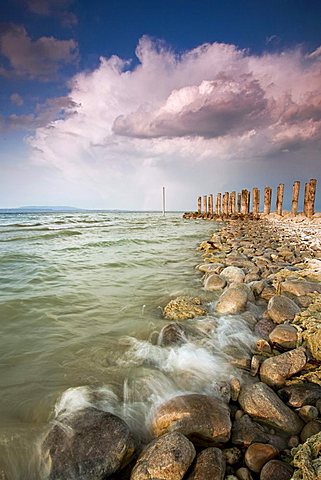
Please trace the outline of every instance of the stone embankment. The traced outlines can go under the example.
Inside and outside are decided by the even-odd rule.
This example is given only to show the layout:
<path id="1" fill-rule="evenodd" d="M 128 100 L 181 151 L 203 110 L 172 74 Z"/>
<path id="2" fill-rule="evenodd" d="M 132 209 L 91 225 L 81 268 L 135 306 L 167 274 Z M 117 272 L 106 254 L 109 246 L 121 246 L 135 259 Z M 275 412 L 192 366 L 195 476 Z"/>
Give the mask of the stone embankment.
<path id="1" fill-rule="evenodd" d="M 199 246 L 203 261 L 198 267 L 207 299 L 182 297 L 173 300 L 164 308 L 164 317 L 171 321 L 160 332 L 160 344 L 166 347 L 183 344 L 196 334 L 184 320 L 201 317 L 242 316 L 252 330 L 256 343 L 250 357 L 233 359 L 234 373 L 224 387 L 224 395 L 215 397 L 199 393 L 179 395 L 160 405 L 154 412 L 150 428 L 154 441 L 141 447 L 125 423 L 113 415 L 88 409 L 71 418 L 63 418 L 53 426 L 42 446 L 43 455 L 47 460 L 48 475 L 50 479 L 80 479 L 183 480 L 321 480 L 321 225 L 320 221 L 299 223 L 271 218 L 257 221 L 231 220 L 209 239 Z M 207 301 L 212 294 L 212 303 Z"/>

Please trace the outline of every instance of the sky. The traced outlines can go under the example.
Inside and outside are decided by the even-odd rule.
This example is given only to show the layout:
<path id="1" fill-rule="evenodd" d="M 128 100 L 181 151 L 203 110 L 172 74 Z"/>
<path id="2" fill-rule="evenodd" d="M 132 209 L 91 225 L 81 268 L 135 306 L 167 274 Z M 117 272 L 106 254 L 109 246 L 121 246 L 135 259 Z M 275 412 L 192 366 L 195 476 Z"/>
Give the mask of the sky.
<path id="1" fill-rule="evenodd" d="M 285 208 L 289 205 L 294 180 L 301 180 L 301 200 L 305 181 L 318 178 L 316 208 L 321 211 L 321 3 L 317 0 L 157 0 L 0 0 L 0 209 L 26 205 L 66 205 L 94 209 L 159 210 L 161 206 L 162 186 L 166 187 L 167 210 L 197 210 L 197 196 L 268 185 L 275 190 L 279 183 L 285 183 Z"/>

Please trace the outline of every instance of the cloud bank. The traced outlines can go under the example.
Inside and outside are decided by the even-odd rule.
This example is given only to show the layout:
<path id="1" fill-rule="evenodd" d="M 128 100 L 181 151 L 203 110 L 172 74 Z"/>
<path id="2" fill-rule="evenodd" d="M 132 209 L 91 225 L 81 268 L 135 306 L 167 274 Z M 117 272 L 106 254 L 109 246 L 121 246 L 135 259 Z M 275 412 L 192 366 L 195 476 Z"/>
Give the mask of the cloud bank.
<path id="1" fill-rule="evenodd" d="M 300 155 L 304 164 L 312 169 L 320 164 L 319 150 L 321 141 L 321 61 L 320 48 L 309 54 L 300 49 L 257 56 L 231 45 L 216 43 L 203 45 L 178 55 L 161 42 L 143 36 L 136 49 L 138 64 L 133 69 L 129 62 L 116 56 L 101 58 L 99 66 L 93 71 L 80 73 L 72 79 L 69 96 L 70 106 L 64 109 L 64 116 L 36 130 L 35 135 L 28 139 L 33 151 L 33 161 L 52 166 L 71 178 L 88 178 L 103 203 L 113 200 L 113 207 L 123 206 L 124 199 L 135 199 L 135 208 L 156 208 L 160 183 L 165 182 L 185 198 L 197 191 L 205 193 L 204 189 L 221 190 L 227 182 L 231 168 L 244 170 L 252 164 L 265 165 L 269 162 L 272 168 L 285 158 L 291 175 L 291 162 L 299 162 Z M 147 194 L 142 200 L 141 189 Z M 65 52 L 70 52 L 68 43 Z"/>

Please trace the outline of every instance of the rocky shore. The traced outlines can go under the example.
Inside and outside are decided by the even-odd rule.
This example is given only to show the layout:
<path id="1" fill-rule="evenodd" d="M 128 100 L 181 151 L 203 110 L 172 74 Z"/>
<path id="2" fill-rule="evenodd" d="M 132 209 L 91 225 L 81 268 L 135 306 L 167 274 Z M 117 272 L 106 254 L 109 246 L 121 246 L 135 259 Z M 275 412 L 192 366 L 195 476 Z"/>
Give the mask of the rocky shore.
<path id="1" fill-rule="evenodd" d="M 225 316 L 233 320 L 241 317 L 251 330 L 255 341 L 248 355 L 236 352 L 228 357 L 234 372 L 225 383 L 218 386 L 217 396 L 191 392 L 174 396 L 154 409 L 149 427 L 152 441 L 145 445 L 119 416 L 89 406 L 73 413 L 60 412 L 42 443 L 41 450 L 46 477 L 53 480 L 66 479 L 197 480 L 321 480 L 321 220 L 301 221 L 272 216 L 258 220 L 230 220 L 198 247 L 203 260 L 197 269 L 204 285 L 199 297 L 177 297 L 164 307 L 164 316 L 169 322 L 159 333 L 158 344 L 165 348 L 186 343 L 197 337 L 206 336 L 206 329 L 188 324 L 188 319 L 216 319 Z"/>

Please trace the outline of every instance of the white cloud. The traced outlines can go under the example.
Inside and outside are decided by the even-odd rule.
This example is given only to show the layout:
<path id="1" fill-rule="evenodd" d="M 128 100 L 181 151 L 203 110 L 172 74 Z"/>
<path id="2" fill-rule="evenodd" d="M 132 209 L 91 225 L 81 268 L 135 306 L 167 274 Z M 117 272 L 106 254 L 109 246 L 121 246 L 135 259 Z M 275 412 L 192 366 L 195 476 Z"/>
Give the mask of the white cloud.
<path id="1" fill-rule="evenodd" d="M 23 98 L 18 93 L 14 93 L 10 95 L 10 100 L 13 104 L 18 106 L 22 106 L 24 102 Z"/>
<path id="2" fill-rule="evenodd" d="M 181 203 L 175 205 L 183 208 L 189 191 L 191 199 L 196 191 L 200 193 L 222 188 L 232 171 L 236 173 L 255 164 L 266 165 L 268 161 L 273 169 L 280 161 L 291 162 L 291 152 L 302 151 L 303 160 L 305 148 L 310 153 L 305 165 L 318 166 L 319 151 L 314 145 L 320 144 L 321 136 L 321 79 L 320 74 L 321 60 L 317 55 L 309 58 L 299 49 L 278 54 L 253 55 L 232 45 L 214 43 L 204 45 L 180 55 L 176 55 L 162 43 L 142 37 L 137 48 L 138 65 L 130 70 L 127 62 L 115 56 L 108 59 L 102 58 L 99 67 L 93 71 L 80 73 L 72 79 L 69 97 L 72 106 L 65 109 L 64 117 L 38 129 L 29 142 L 34 149 L 33 161 L 60 169 L 65 176 L 93 189 L 102 206 L 130 208 L 156 208 L 159 204 L 159 187 L 164 183 L 176 191 Z"/>

